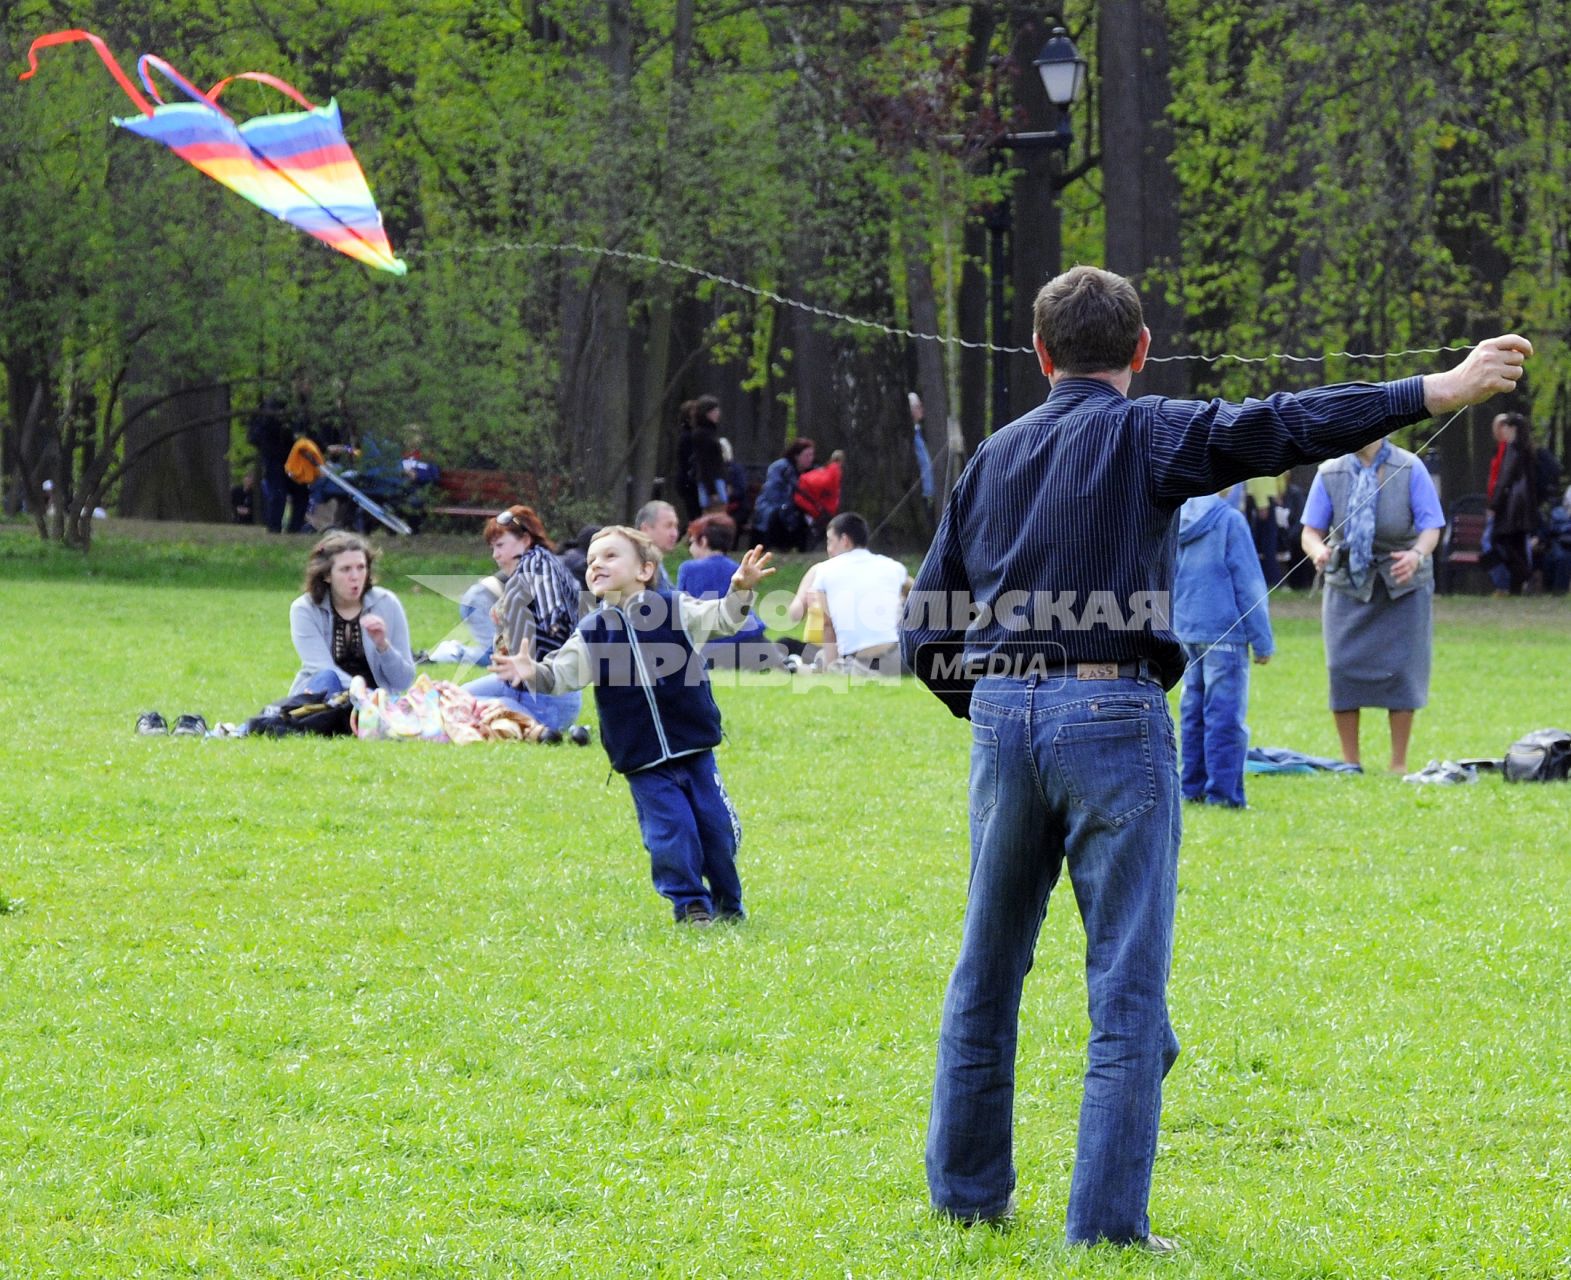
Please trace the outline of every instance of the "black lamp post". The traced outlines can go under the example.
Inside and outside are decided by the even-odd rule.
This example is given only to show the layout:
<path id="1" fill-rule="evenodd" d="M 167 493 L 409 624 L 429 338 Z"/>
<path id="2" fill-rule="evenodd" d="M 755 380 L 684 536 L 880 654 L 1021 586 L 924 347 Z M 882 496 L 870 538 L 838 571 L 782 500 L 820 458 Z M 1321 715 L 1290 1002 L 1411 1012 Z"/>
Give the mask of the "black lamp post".
<path id="1" fill-rule="evenodd" d="M 995 151 L 1048 152 L 1059 158 L 1044 180 L 1049 184 L 1048 208 L 1051 219 L 1059 217 L 1056 199 L 1063 157 L 1068 151 L 1073 137 L 1068 109 L 1084 89 L 1088 65 L 1063 26 L 1055 26 L 1033 62 L 1049 101 L 1057 110 L 1056 128 L 1049 131 L 1001 134 L 992 144 Z M 1009 326 L 1005 298 L 1005 281 L 1011 272 L 1010 236 L 1013 221 L 1010 197 L 1003 197 L 988 216 L 987 225 L 991 234 L 991 297 L 993 350 L 991 363 L 993 400 L 992 429 L 997 430 L 1009 420 L 1008 354 L 998 348 L 1008 345 Z M 1053 275 L 1059 270 L 1056 226 L 1048 228 L 1054 248 Z"/>

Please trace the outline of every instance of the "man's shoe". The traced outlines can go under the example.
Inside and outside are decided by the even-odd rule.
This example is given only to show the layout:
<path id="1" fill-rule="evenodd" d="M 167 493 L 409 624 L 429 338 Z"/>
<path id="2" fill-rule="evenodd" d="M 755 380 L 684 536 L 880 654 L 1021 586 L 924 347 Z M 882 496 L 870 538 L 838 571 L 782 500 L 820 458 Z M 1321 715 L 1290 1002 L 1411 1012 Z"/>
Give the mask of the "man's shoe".
<path id="1" fill-rule="evenodd" d="M 1181 1245 L 1177 1239 L 1149 1233 L 1143 1240 L 1135 1242 L 1134 1247 L 1142 1251 L 1158 1257 L 1171 1257 L 1180 1252 Z"/>
<path id="2" fill-rule="evenodd" d="M 591 737 L 589 727 L 582 725 L 573 725 L 568 732 L 568 738 L 575 746 L 588 746 Z"/>
<path id="3" fill-rule="evenodd" d="M 1015 1194 L 1011 1191 L 1002 1209 L 992 1214 L 961 1214 L 935 1205 L 934 1208 L 937 1213 L 962 1227 L 985 1226 L 996 1228 L 1005 1228 L 1013 1222 L 1017 1207 Z"/>
<path id="4" fill-rule="evenodd" d="M 685 908 L 683 913 L 676 920 L 676 924 L 704 928 L 709 927 L 713 922 L 713 917 L 708 909 L 697 903 L 691 903 Z"/>
<path id="5" fill-rule="evenodd" d="M 745 911 L 740 906 L 716 905 L 713 917 L 716 923 L 731 924 L 744 922 L 747 918 Z"/>
<path id="6" fill-rule="evenodd" d="M 200 714 L 184 714 L 178 717 L 172 732 L 172 736 L 186 736 L 205 737 L 209 728 L 204 719 Z"/>
<path id="7" fill-rule="evenodd" d="M 160 736 L 168 733 L 168 726 L 161 714 L 156 711 L 150 711 L 141 714 L 137 719 L 135 732 L 139 735 L 146 736 Z"/>

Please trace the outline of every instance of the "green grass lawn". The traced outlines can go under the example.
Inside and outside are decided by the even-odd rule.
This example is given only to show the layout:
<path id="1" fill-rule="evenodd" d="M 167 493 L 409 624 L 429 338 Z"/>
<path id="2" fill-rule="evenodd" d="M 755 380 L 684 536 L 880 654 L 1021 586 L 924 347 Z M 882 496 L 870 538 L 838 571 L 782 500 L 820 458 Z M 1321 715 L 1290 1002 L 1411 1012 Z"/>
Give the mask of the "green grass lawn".
<path id="1" fill-rule="evenodd" d="M 137 739 L 131 725 L 144 708 L 240 720 L 283 691 L 295 667 L 286 624 L 306 541 L 146 542 L 106 533 L 88 560 L 42 549 L 17 528 L 0 531 L 0 667 L 9 744 L 0 771 L 0 1276 L 933 1276 L 1562 1277 L 1571 1272 L 1571 787 L 1420 789 L 1383 776 L 1251 779 L 1249 813 L 1187 811 L 1172 1006 L 1184 1051 L 1168 1083 L 1152 1223 L 1187 1244 L 1176 1261 L 1061 1244 L 1086 1035 L 1080 928 L 1067 883 L 1050 910 L 1023 1009 L 1016 1141 L 1021 1213 L 1012 1231 L 957 1230 L 927 1213 L 921 1153 L 940 999 L 958 938 L 966 882 L 965 729 L 914 684 L 838 688 L 757 682 L 718 691 L 730 738 L 719 755 L 746 829 L 741 867 L 753 918 L 742 927 L 679 933 L 651 887 L 626 788 L 595 747 Z M 1412 758 L 1499 753 L 1524 730 L 1571 723 L 1566 601 L 1440 600 L 1431 707 L 1418 716 Z M 1314 604 L 1286 599 L 1276 605 L 1280 657 L 1255 674 L 1250 718 L 1256 743 L 1335 753 Z M 419 646 L 451 627 L 453 606 L 406 575 L 480 570 L 487 562 L 459 541 L 396 548 L 382 579 L 404 598 Z M 1366 725 L 1366 760 L 1384 762 L 1384 724 Z"/>

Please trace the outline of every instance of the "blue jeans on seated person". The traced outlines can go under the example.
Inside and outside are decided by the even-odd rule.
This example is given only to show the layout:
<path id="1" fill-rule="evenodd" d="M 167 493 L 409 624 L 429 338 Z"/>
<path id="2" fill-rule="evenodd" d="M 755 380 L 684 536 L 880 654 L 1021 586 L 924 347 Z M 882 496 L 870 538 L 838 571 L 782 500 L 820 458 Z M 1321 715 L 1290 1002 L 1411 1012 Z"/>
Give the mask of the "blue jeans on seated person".
<path id="1" fill-rule="evenodd" d="M 330 696 L 337 693 L 347 691 L 348 687 L 337 670 L 333 668 L 325 668 L 311 675 L 299 692 Z"/>
<path id="2" fill-rule="evenodd" d="M 559 695 L 545 695 L 513 686 L 498 676 L 488 675 L 466 683 L 462 688 L 476 698 L 503 699 L 511 708 L 524 712 L 550 729 L 563 732 L 576 721 L 580 712 L 582 697 L 580 691 Z"/>
<path id="3" fill-rule="evenodd" d="M 698 905 L 711 912 L 742 912 L 742 890 L 736 867 L 741 825 L 724 786 L 712 751 L 705 751 L 627 774 L 644 844 L 650 855 L 652 880 L 657 891 L 671 902 L 676 919 L 681 922 L 689 905 Z"/>
<path id="4" fill-rule="evenodd" d="M 1230 643 L 1211 645 L 1184 643 L 1183 649 L 1187 665 L 1180 705 L 1182 757 L 1181 787 L 1184 799 L 1234 807 L 1245 807 L 1244 776 L 1249 734 L 1245 720 L 1249 679 L 1249 646 Z"/>
<path id="5" fill-rule="evenodd" d="M 970 773 L 971 877 L 960 951 L 944 1004 L 926 1155 L 927 1175 L 934 1207 L 963 1219 L 1001 1214 L 1014 1187 L 1012 1120 L 1020 998 L 1051 892 L 1066 864 L 1084 926 L 1091 1037 L 1067 1215 L 1067 1237 L 1072 1243 L 1135 1242 L 1149 1234 L 1148 1203 L 1164 1078 L 1179 1053 L 1164 997 L 1171 960 L 1180 824 L 1175 745 L 1164 693 L 1153 681 L 987 677 L 976 684 L 970 708 L 973 736 Z"/>

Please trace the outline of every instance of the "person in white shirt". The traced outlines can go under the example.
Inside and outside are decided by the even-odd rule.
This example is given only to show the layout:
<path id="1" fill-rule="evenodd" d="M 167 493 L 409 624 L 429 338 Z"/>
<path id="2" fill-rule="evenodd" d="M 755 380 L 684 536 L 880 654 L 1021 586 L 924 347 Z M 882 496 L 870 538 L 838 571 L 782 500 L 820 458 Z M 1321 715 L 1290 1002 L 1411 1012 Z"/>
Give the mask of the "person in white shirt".
<path id="1" fill-rule="evenodd" d="M 824 668 L 858 673 L 899 676 L 898 632 L 904 600 L 912 585 L 911 575 L 899 561 L 870 551 L 867 520 L 853 511 L 834 516 L 827 527 L 826 543 L 829 559 L 809 568 L 790 607 L 790 617 L 800 621 L 815 605 L 821 612 L 824 622 L 821 662 Z"/>

